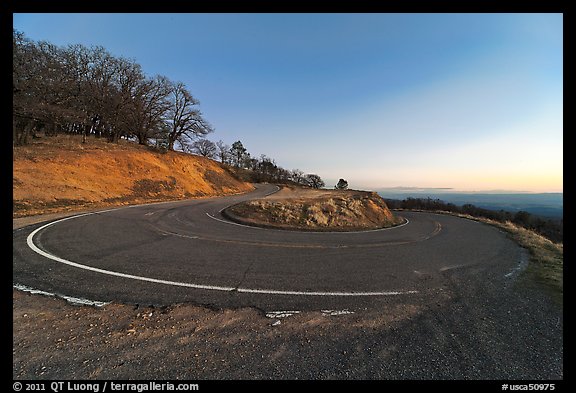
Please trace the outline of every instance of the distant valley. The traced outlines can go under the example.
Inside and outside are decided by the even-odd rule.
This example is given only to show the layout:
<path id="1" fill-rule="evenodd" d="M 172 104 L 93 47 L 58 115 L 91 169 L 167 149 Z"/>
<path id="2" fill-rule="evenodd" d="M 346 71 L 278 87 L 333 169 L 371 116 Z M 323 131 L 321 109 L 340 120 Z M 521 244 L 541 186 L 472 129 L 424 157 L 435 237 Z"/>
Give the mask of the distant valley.
<path id="1" fill-rule="evenodd" d="M 385 199 L 395 199 L 402 200 L 408 198 L 426 198 L 437 199 L 460 206 L 467 204 L 471 204 L 483 208 L 493 210 L 504 210 L 514 213 L 521 210 L 525 211 L 531 214 L 549 218 L 554 218 L 558 219 L 563 217 L 563 193 L 479 193 L 457 192 L 443 192 L 437 189 L 433 192 L 419 189 L 412 190 L 401 188 L 377 189 L 376 191 Z"/>

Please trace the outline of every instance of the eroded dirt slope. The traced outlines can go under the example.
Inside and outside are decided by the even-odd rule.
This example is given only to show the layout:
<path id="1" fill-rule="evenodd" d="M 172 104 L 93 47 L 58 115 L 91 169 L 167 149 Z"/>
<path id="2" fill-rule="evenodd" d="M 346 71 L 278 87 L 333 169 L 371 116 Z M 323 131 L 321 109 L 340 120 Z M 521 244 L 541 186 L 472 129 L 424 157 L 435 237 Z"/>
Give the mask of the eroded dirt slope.
<path id="1" fill-rule="evenodd" d="M 84 145 L 79 138 L 72 136 L 61 136 L 52 138 L 45 137 L 35 141 L 29 146 L 15 147 L 13 159 L 13 216 L 17 217 L 71 210 L 168 200 L 225 195 L 246 192 L 254 189 L 251 185 L 235 178 L 220 164 L 210 159 L 178 152 L 161 153 L 146 147 L 127 142 L 115 144 L 92 138 Z"/>

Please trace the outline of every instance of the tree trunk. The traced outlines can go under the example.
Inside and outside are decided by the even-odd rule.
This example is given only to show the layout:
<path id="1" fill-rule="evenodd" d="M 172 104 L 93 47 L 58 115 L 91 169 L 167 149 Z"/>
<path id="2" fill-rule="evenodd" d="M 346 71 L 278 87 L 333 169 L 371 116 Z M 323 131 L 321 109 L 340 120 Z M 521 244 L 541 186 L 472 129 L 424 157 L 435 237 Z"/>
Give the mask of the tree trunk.
<path id="1" fill-rule="evenodd" d="M 91 124 L 89 127 L 88 124 L 85 124 L 83 128 L 84 128 L 83 141 L 81 142 L 86 143 L 87 136 L 91 135 L 94 131 L 95 128 L 95 124 Z"/>
<path id="2" fill-rule="evenodd" d="M 34 126 L 34 120 L 29 120 L 26 124 L 19 135 L 17 139 L 17 144 L 20 146 L 27 145 L 28 143 L 28 136 L 30 132 Z"/>
<path id="3" fill-rule="evenodd" d="M 17 135 L 16 120 L 14 114 L 13 116 L 13 149 L 15 145 L 16 147 Z"/>

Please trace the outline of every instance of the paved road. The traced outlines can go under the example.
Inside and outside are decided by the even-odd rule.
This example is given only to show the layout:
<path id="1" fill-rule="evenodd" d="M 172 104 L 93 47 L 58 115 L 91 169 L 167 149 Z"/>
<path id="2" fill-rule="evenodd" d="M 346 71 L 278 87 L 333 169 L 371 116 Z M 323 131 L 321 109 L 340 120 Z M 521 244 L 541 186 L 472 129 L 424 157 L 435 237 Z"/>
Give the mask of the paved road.
<path id="1" fill-rule="evenodd" d="M 266 310 L 303 310 L 376 308 L 400 298 L 429 298 L 445 289 L 447 273 L 461 269 L 478 268 L 505 286 L 522 261 L 522 250 L 494 227 L 456 217 L 426 213 L 401 212 L 407 223 L 399 227 L 383 230 L 352 233 L 305 233 L 247 227 L 228 222 L 219 214 L 222 209 L 232 204 L 274 192 L 277 186 L 260 184 L 255 192 L 246 195 L 145 205 L 86 214 L 30 226 L 14 231 L 13 282 L 49 292 L 102 301 L 114 301 L 150 305 L 166 305 L 182 301 L 225 307 L 253 306 Z"/>
<path id="2" fill-rule="evenodd" d="M 88 375 L 82 365 L 89 356 L 109 361 L 102 369 L 115 379 L 151 375 L 185 379 L 190 376 L 190 353 L 200 354 L 192 370 L 199 378 L 492 379 L 563 379 L 563 313 L 538 287 L 519 273 L 527 259 L 526 253 L 495 227 L 456 217 L 426 213 L 402 212 L 408 224 L 391 229 L 359 233 L 306 233 L 250 228 L 228 222 L 218 213 L 228 205 L 274 192 L 276 187 L 262 185 L 252 194 L 222 198 L 164 203 L 96 212 L 27 226 L 13 231 L 13 282 L 51 293 L 102 301 L 116 301 L 147 306 L 185 302 L 222 307 L 256 307 L 265 311 L 315 311 L 284 319 L 279 327 L 244 318 L 246 310 L 233 311 L 231 319 L 206 329 L 208 336 L 193 342 L 183 320 L 179 332 L 185 345 L 173 345 L 172 331 L 154 335 L 152 356 L 135 355 L 126 347 L 126 367 L 119 367 L 116 357 L 110 355 L 110 345 L 95 346 L 92 336 L 67 348 L 77 357 L 59 356 L 60 346 L 39 358 L 34 345 L 32 355 L 22 355 L 26 367 L 35 367 L 32 359 L 42 359 L 58 377 L 60 368 L 77 370 L 71 376 Z M 333 320 L 318 319 L 319 310 L 354 312 Z M 25 351 L 23 335 L 18 336 L 19 351 Z M 122 338 L 113 348 L 131 343 Z"/>

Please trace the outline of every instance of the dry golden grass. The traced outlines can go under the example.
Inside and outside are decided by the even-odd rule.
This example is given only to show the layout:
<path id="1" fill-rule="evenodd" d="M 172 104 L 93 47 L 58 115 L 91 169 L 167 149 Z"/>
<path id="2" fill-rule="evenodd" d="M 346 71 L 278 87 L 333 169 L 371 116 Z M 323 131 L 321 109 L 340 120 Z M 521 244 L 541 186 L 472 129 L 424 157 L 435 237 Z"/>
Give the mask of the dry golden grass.
<path id="1" fill-rule="evenodd" d="M 436 213 L 449 214 L 489 224 L 497 227 L 508 233 L 512 239 L 516 241 L 520 246 L 528 250 L 530 254 L 530 261 L 526 273 L 530 275 L 536 281 L 543 284 L 551 293 L 554 299 L 560 303 L 563 301 L 563 243 L 555 243 L 544 237 L 530 230 L 516 225 L 509 221 L 504 223 L 493 220 L 462 214 L 456 214 L 449 212 L 440 211 Z"/>
<path id="2" fill-rule="evenodd" d="M 14 148 L 13 171 L 13 216 L 17 217 L 88 208 L 200 197 L 216 196 L 250 191 L 254 188 L 248 183 L 237 180 L 220 164 L 210 159 L 178 152 L 163 153 L 124 140 L 117 144 L 109 143 L 102 139 L 89 138 L 86 144 L 81 144 L 81 137 L 64 135 L 33 141 L 31 145 Z"/>

